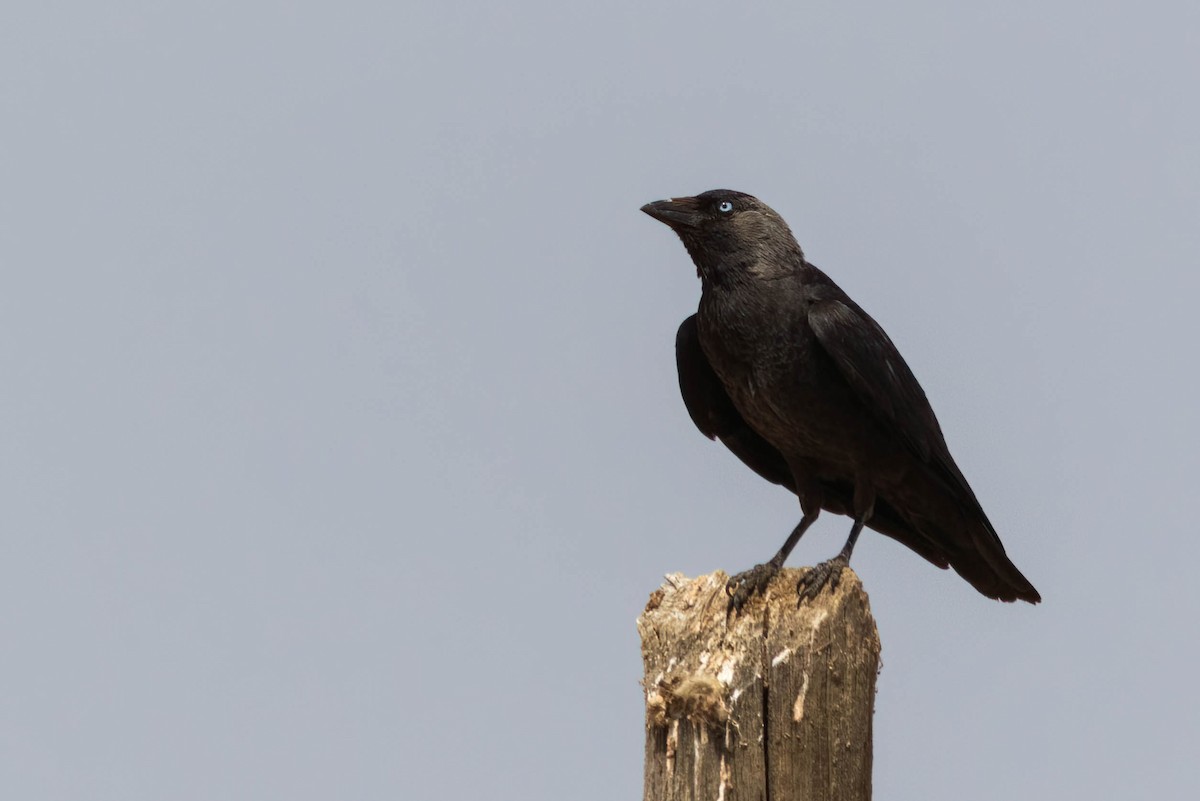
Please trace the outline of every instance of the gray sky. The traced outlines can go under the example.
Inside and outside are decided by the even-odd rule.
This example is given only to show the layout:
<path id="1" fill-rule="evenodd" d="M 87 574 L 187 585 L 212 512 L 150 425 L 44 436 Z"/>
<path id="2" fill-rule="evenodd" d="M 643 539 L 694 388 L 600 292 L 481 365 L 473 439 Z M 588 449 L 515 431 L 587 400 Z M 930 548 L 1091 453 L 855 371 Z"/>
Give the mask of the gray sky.
<path id="1" fill-rule="evenodd" d="M 885 326 L 922 381 L 955 453 L 1018 565 L 1047 599 L 1040 607 L 997 605 L 878 534 L 864 537 L 855 553 L 885 644 L 876 718 L 876 797 L 890 799 L 1192 798 L 1200 781 L 1196 570 L 1200 546 L 1187 505 L 1197 473 L 1195 272 L 1200 251 L 1200 7 L 1196 3 L 1008 2 L 984 10 L 961 3 L 737 5 L 723 2 L 295 3 L 67 3 L 8 3 L 0 13 L 0 436 L 4 532 L 0 557 L 0 796 L 16 799 L 636 798 L 641 790 L 642 704 L 636 616 L 663 573 L 743 569 L 772 555 L 799 515 L 798 504 L 695 431 L 677 394 L 672 338 L 700 291 L 690 261 L 671 233 L 637 211 L 646 201 L 723 186 L 757 194 L 788 218 L 807 253 Z M 827 515 L 792 555 L 797 566 L 834 555 L 850 523 Z"/>

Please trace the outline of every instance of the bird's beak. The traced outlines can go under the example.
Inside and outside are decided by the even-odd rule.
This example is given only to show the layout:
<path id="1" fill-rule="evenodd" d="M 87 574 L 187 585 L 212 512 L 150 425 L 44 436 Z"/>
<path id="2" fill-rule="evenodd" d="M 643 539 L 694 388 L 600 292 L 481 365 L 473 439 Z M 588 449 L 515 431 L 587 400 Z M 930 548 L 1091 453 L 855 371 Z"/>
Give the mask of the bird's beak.
<path id="1" fill-rule="evenodd" d="M 685 197 L 652 202 L 640 207 L 642 211 L 657 220 L 671 227 L 697 227 L 703 219 L 697 200 L 691 197 Z"/>

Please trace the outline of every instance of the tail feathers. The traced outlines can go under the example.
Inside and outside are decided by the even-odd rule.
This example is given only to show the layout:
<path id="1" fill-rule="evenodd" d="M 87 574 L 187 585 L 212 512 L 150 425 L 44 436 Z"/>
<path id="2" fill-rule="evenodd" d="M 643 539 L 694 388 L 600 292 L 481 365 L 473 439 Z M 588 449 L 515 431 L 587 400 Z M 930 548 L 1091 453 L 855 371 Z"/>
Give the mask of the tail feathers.
<path id="1" fill-rule="evenodd" d="M 1042 600 L 1039 593 L 1010 560 L 995 533 L 983 522 L 968 523 L 969 542 L 964 542 L 962 537 L 946 538 L 951 542 L 962 543 L 957 547 L 946 550 L 952 568 L 980 592 L 988 597 L 1007 602 L 1023 600 L 1035 605 Z"/>
<path id="2" fill-rule="evenodd" d="M 945 516 L 951 520 L 937 519 L 930 515 L 898 513 L 884 504 L 887 514 L 877 520 L 881 506 L 877 502 L 876 515 L 871 518 L 871 527 L 898 540 L 934 564 L 942 568 L 951 567 L 978 591 L 987 597 L 1007 602 L 1022 600 L 1035 604 L 1041 601 L 1041 595 L 1008 558 L 998 537 L 984 515 L 960 510 Z"/>

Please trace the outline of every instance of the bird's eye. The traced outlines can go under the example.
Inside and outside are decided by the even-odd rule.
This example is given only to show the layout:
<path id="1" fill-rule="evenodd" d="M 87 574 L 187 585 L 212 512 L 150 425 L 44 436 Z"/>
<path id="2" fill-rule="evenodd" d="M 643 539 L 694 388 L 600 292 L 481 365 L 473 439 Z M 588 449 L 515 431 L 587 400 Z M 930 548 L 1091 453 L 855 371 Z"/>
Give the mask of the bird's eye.
<path id="1" fill-rule="evenodd" d="M 722 201 L 717 207 L 719 212 L 724 213 L 730 213 L 733 209 L 733 204 L 729 201 Z"/>

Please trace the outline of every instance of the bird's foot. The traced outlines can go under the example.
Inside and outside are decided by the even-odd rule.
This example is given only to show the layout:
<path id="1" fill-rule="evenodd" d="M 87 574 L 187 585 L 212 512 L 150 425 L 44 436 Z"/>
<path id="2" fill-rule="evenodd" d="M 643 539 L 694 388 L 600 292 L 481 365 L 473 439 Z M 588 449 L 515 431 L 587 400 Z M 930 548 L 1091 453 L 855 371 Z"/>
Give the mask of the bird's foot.
<path id="1" fill-rule="evenodd" d="M 798 583 L 797 588 L 799 598 L 798 603 L 815 600 L 825 586 L 829 586 L 831 592 L 837 589 L 843 569 L 848 566 L 849 559 L 840 555 L 808 569 Z"/>
<path id="2" fill-rule="evenodd" d="M 729 579 L 726 586 L 726 591 L 729 596 L 729 602 L 727 610 L 727 616 L 740 612 L 743 607 L 753 595 L 763 592 L 771 580 L 779 571 L 779 567 L 769 562 L 757 565 L 749 570 L 737 574 Z"/>

